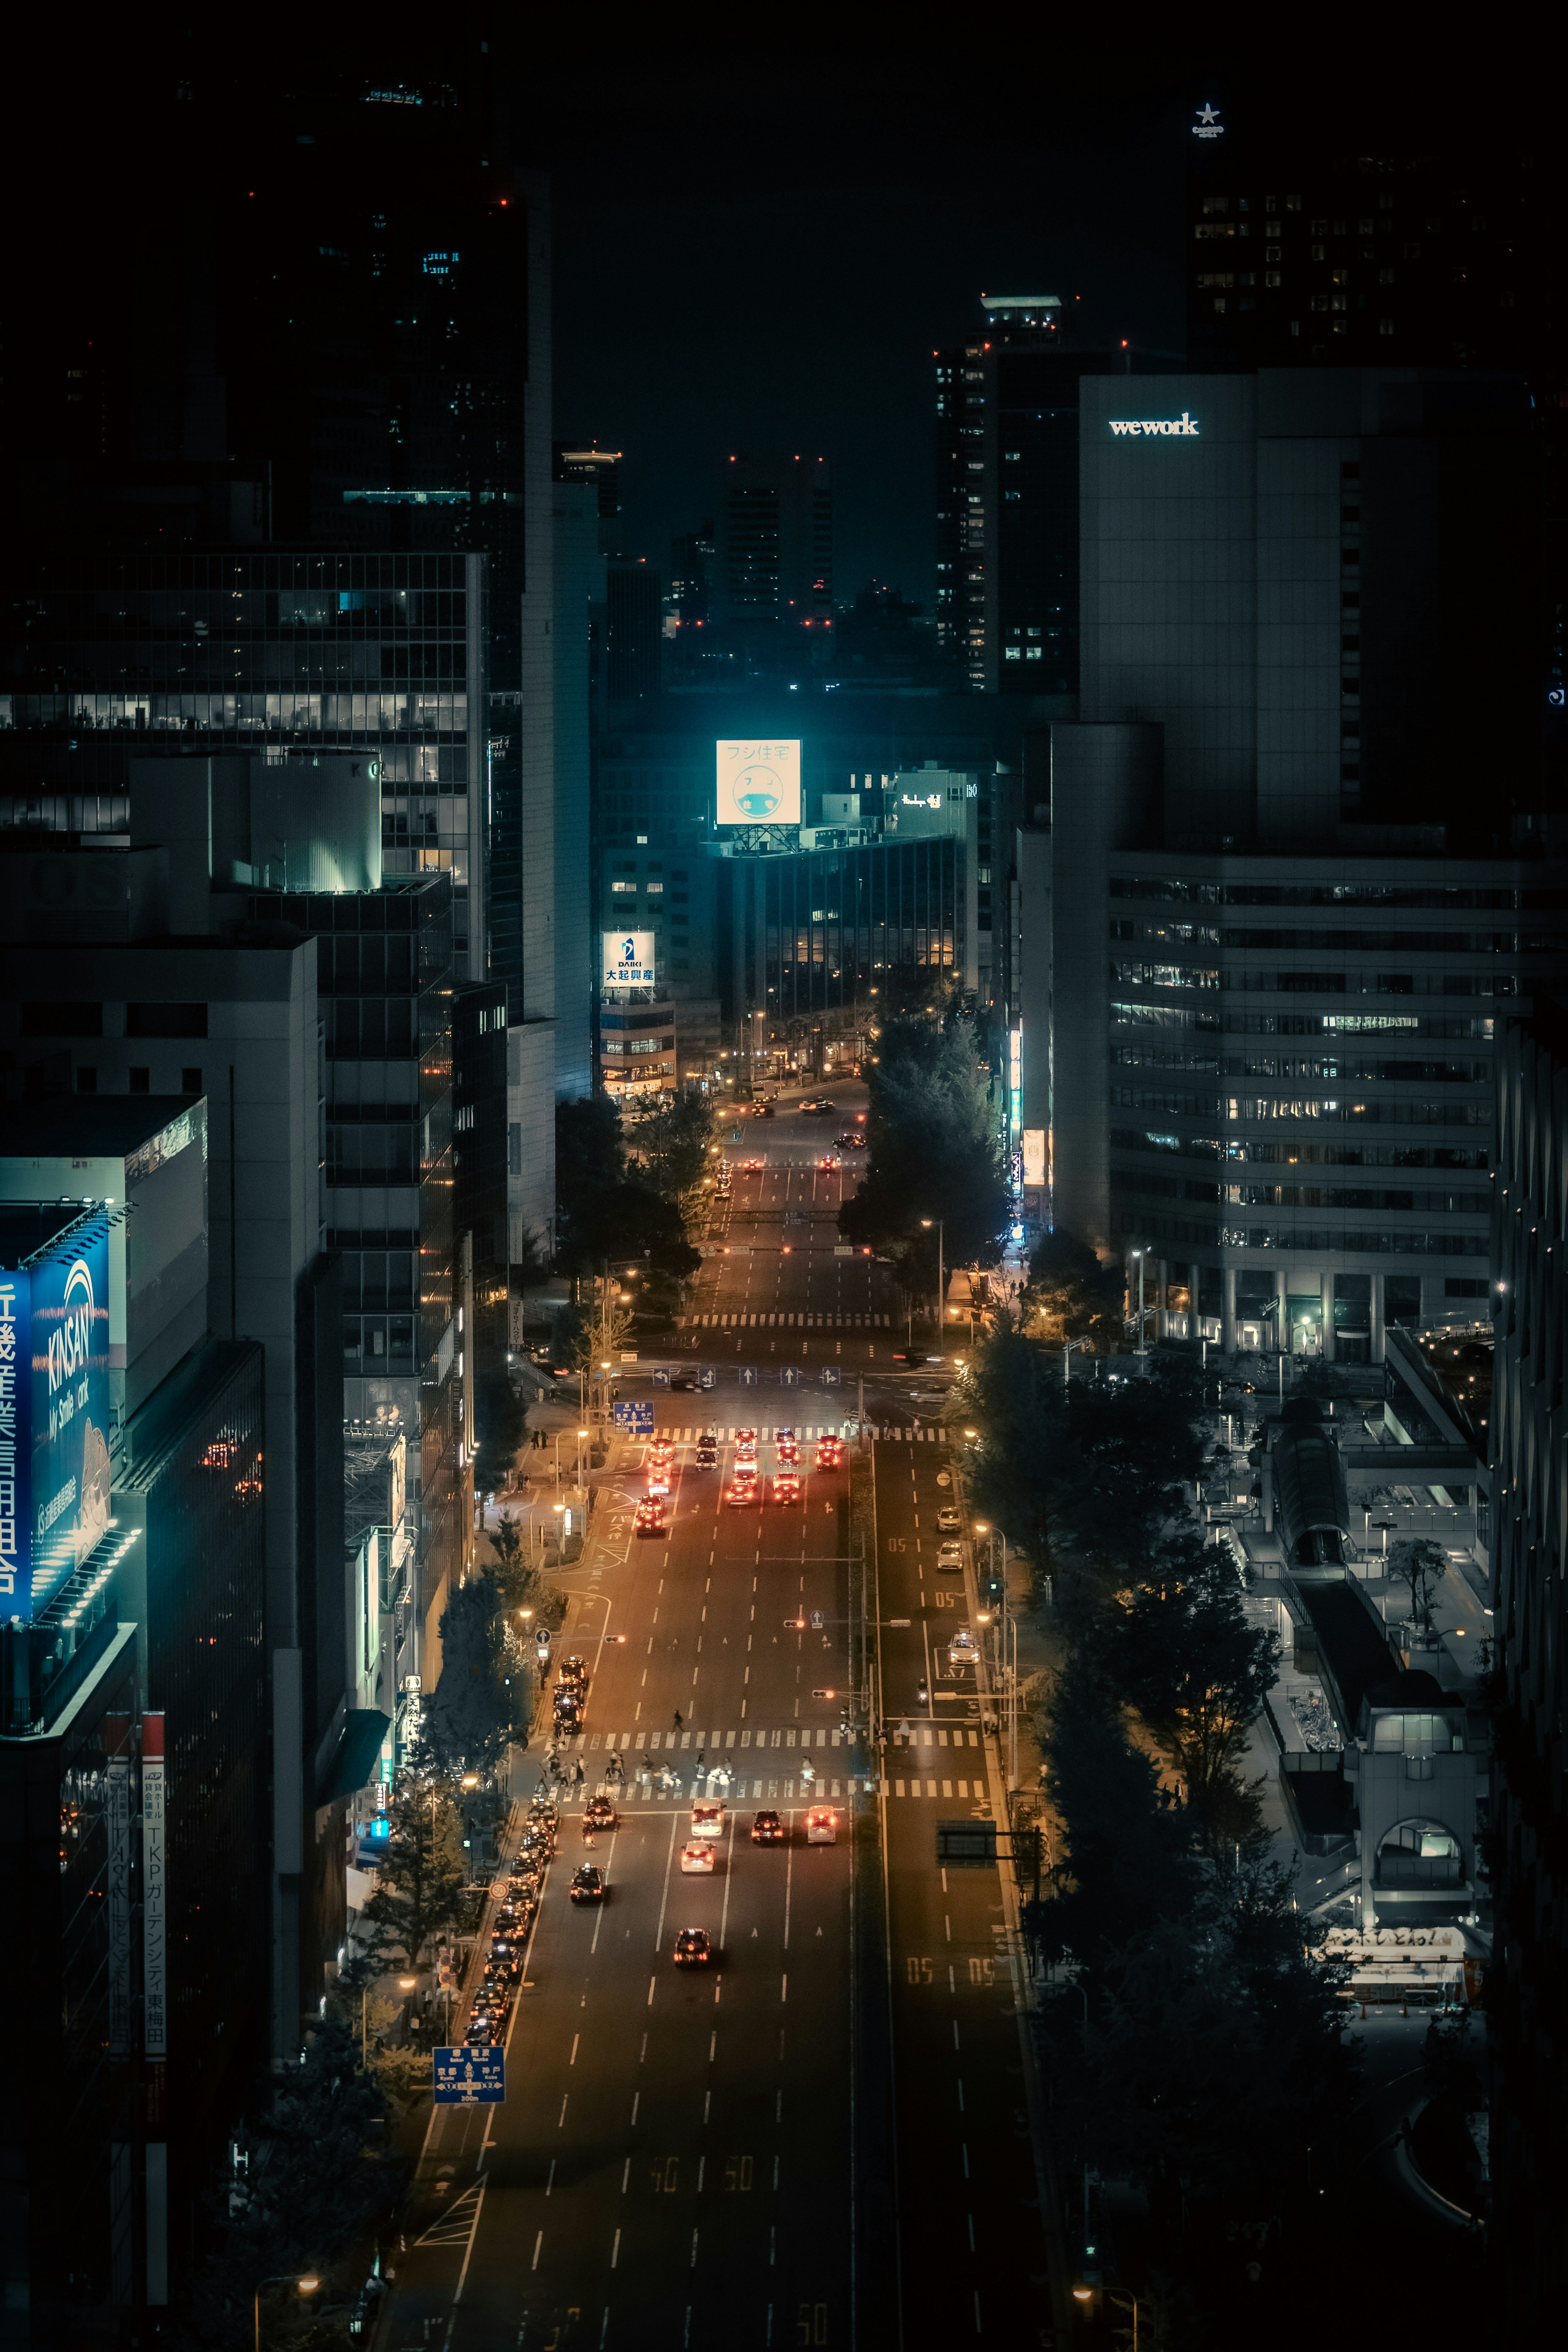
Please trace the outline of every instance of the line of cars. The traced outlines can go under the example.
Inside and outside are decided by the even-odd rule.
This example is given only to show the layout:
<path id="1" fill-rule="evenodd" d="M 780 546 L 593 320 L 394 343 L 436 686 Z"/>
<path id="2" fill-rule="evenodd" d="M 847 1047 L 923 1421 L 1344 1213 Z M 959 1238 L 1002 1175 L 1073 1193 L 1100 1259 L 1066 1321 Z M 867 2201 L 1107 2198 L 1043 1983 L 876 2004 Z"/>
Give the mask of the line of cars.
<path id="1" fill-rule="evenodd" d="M 659 1538 L 668 1534 L 667 1505 L 673 1479 L 673 1444 L 668 1439 L 656 1437 L 649 1445 L 645 1466 L 645 1493 L 637 1505 L 634 1530 L 638 1538 Z"/>
<path id="2" fill-rule="evenodd" d="M 718 1801 L 700 1801 L 693 1805 L 689 1838 L 681 1850 L 681 1874 L 710 1875 L 716 1867 L 716 1847 L 726 1832 L 726 1808 Z M 678 1932 L 671 1957 L 676 1967 L 704 1967 L 711 1965 L 719 1956 L 709 1930 L 690 1926 Z M 749 1836 L 754 1844 L 772 1845 L 789 1843 L 789 1831 L 776 1809 L 763 1808 L 753 1814 Z M 837 1838 L 837 1814 L 830 1805 L 813 1805 L 806 1810 L 805 1842 L 809 1844 L 835 1844 Z"/>
<path id="3" fill-rule="evenodd" d="M 537 1797 L 531 1801 L 504 1893 L 492 1919 L 489 1946 L 475 1994 L 464 2039 L 478 2045 L 499 2042 L 504 2034 L 517 1985 L 521 1981 L 528 1937 L 542 1894 L 546 1872 L 555 1850 L 559 1815 L 552 1801 Z"/>
<path id="4" fill-rule="evenodd" d="M 724 1500 L 731 1507 L 750 1507 L 766 1498 L 775 1504 L 791 1505 L 800 1502 L 803 1490 L 802 1447 L 797 1434 L 792 1428 L 781 1428 L 774 1433 L 775 1470 L 763 1489 L 757 1463 L 757 1432 L 753 1429 L 739 1430 L 735 1441 L 735 1455 Z M 837 1470 L 843 1462 L 843 1439 L 828 1433 L 816 1441 L 814 1468 L 820 1472 Z M 712 1459 L 717 1462 L 716 1445 Z"/>

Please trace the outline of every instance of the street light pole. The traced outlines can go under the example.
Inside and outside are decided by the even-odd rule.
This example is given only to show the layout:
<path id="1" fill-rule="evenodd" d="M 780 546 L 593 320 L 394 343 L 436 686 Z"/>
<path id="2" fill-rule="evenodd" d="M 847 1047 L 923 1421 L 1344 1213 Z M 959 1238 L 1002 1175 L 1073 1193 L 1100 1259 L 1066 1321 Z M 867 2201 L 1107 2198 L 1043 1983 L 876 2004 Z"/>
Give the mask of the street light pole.
<path id="1" fill-rule="evenodd" d="M 1146 1354 L 1144 1336 L 1144 1253 L 1142 1248 L 1132 1252 L 1138 1266 L 1138 1340 L 1136 1352 L 1141 1358 Z"/>

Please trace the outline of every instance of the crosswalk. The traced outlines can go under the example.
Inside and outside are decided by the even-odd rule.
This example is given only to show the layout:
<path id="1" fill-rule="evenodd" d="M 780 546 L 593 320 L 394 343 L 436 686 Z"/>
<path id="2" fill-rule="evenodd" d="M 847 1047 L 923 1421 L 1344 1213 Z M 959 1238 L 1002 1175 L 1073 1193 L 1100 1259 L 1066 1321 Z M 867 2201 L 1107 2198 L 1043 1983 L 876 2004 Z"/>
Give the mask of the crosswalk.
<path id="1" fill-rule="evenodd" d="M 707 1786 L 712 1795 L 736 1803 L 789 1799 L 803 1802 L 826 1801 L 858 1793 L 983 1804 L 989 1802 L 989 1791 L 983 1777 L 860 1777 L 847 1780 L 819 1773 L 808 1784 L 797 1775 L 763 1776 L 744 1772 L 727 1776 L 710 1775 Z M 692 1791 L 678 1784 L 673 1790 L 661 1789 L 657 1780 L 645 1789 L 634 1776 L 614 1792 L 617 1809 L 671 1807 L 677 1811 L 692 1801 Z M 598 1790 L 591 1779 L 579 1794 L 584 1801 Z M 566 1811 L 577 1801 L 568 1800 Z"/>
<path id="2" fill-rule="evenodd" d="M 845 1314 L 800 1310 L 781 1312 L 720 1311 L 681 1316 L 679 1322 L 688 1328 L 738 1329 L 744 1328 L 840 1330 L 891 1328 L 893 1318 L 886 1313 L 865 1312 Z"/>
<path id="3" fill-rule="evenodd" d="M 587 1768 L 594 1758 L 617 1754 L 628 1761 L 641 1756 L 674 1766 L 766 1755 L 784 1760 L 793 1753 L 838 1750 L 852 1744 L 850 1737 L 838 1728 L 801 1726 L 771 1727 L 741 1725 L 725 1728 L 586 1730 L 556 1741 L 557 1751 L 563 1758 L 582 1756 Z M 894 1732 L 890 1744 L 894 1759 L 933 1771 L 946 1756 L 963 1752 L 971 1769 L 981 1769 L 982 1734 L 964 1726 L 922 1725 L 907 1733 Z"/>
<path id="4" fill-rule="evenodd" d="M 779 1429 L 787 1428 L 805 1444 L 826 1434 L 841 1435 L 845 1424 L 836 1422 L 826 1424 L 790 1423 L 765 1427 L 759 1424 L 721 1425 L 716 1423 L 682 1426 L 661 1426 L 656 1433 L 673 1444 L 693 1443 L 703 1434 L 712 1435 L 723 1442 L 732 1442 L 742 1426 L 754 1433 L 761 1443 L 773 1443 Z M 940 1426 L 923 1425 L 911 1428 L 875 1426 L 870 1433 L 882 1442 L 946 1443 L 946 1431 Z"/>

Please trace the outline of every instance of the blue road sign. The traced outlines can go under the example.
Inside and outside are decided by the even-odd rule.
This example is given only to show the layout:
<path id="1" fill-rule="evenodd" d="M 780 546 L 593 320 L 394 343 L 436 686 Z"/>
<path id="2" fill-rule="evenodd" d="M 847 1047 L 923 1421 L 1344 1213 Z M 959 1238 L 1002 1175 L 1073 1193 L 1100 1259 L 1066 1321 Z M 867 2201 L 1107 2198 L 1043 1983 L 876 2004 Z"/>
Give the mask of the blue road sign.
<path id="1" fill-rule="evenodd" d="M 634 1433 L 652 1433 L 655 1423 L 654 1408 L 651 1402 L 616 1402 L 613 1407 L 614 1424 L 616 1429 Z"/>
<path id="2" fill-rule="evenodd" d="M 759 1372 L 755 1366 L 742 1366 L 740 1370 L 740 1378 L 742 1385 L 753 1386 L 758 1384 Z"/>
<path id="3" fill-rule="evenodd" d="M 842 1384 L 842 1368 L 836 1365 L 823 1367 L 822 1375 L 824 1385 L 829 1387 L 837 1387 Z"/>
<path id="4" fill-rule="evenodd" d="M 781 1370 L 781 1380 L 784 1385 L 792 1387 L 800 1384 L 802 1375 L 799 1367 L 786 1366 Z"/>
<path id="5" fill-rule="evenodd" d="M 496 2104 L 504 2103 L 504 2052 L 499 2045 L 437 2046 L 433 2053 L 434 2103 L 458 2105 Z"/>
<path id="6" fill-rule="evenodd" d="M 670 1374 L 668 1369 L 654 1369 L 652 1375 L 653 1384 L 658 1388 L 668 1389 L 670 1382 Z"/>
<path id="7" fill-rule="evenodd" d="M 699 1375 L 700 1388 L 705 1391 L 713 1389 L 716 1382 L 716 1372 L 712 1367 L 703 1367 Z"/>

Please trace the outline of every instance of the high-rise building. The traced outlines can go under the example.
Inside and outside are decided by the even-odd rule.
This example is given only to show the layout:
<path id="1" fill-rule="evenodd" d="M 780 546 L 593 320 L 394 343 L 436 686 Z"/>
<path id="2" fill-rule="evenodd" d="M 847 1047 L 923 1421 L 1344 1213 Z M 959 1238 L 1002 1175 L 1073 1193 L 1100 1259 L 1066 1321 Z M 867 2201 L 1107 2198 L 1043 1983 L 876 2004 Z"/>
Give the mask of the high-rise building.
<path id="1" fill-rule="evenodd" d="M 1187 365 L 1196 372 L 1323 364 L 1360 367 L 1507 368 L 1528 373 L 1564 359 L 1563 293 L 1552 247 L 1556 204 L 1546 154 L 1523 137 L 1504 142 L 1451 142 L 1429 128 L 1412 139 L 1389 126 L 1325 139 L 1318 124 L 1304 137 L 1279 105 L 1205 108 L 1214 117 L 1191 142 L 1186 195 Z"/>
<path id="2" fill-rule="evenodd" d="M 1558 1759 L 1565 1690 L 1561 1632 L 1565 1495 L 1559 1393 L 1568 1304 L 1564 1295 L 1564 1172 L 1568 1166 L 1568 1021 L 1561 1001 L 1538 1003 L 1531 1019 L 1510 1024 L 1499 1046 L 1492 1309 L 1496 1339 L 1491 1413 L 1495 1663 L 1501 1675 L 1491 1838 L 1499 1934 L 1488 2001 L 1492 2074 L 1492 2228 L 1506 2331 L 1517 2342 L 1548 2326 L 1568 2283 L 1554 2184 L 1565 2155 L 1568 2069 L 1561 1994 L 1568 1966 L 1568 1817 Z"/>
<path id="3" fill-rule="evenodd" d="M 1246 376 L 1100 379 L 1082 387 L 1082 719 L 1051 727 L 1048 856 L 1021 856 L 1039 905 L 1019 904 L 1018 932 L 1032 941 L 1010 1016 L 1023 1079 L 1018 1129 L 1050 1138 L 1047 1213 L 1100 1248 L 1143 1263 L 1146 1295 L 1223 1342 L 1379 1356 L 1388 1323 L 1468 1320 L 1484 1291 L 1495 1024 L 1568 971 L 1568 866 L 1546 849 L 1528 637 L 1542 513 L 1529 407 L 1517 379 L 1392 371 L 1301 371 Z M 1444 692 L 1468 646 L 1483 647 L 1487 692 L 1471 702 Z M 1049 972 L 1027 975 L 1049 929 Z"/>
<path id="4" fill-rule="evenodd" d="M 825 458 L 795 457 L 765 463 L 734 456 L 726 464 L 720 486 L 716 610 L 721 622 L 785 633 L 793 646 L 796 628 L 831 628 L 833 609 L 833 494 L 830 470 Z"/>
<path id="5" fill-rule="evenodd" d="M 983 296 L 984 323 L 963 344 L 934 352 L 937 395 L 937 635 L 940 656 L 973 691 L 1072 697 L 1079 686 L 1079 384 L 1084 376 L 1142 372 L 1160 362 L 1122 341 L 1112 352 L 1080 347 L 1058 296 Z"/>
<path id="6" fill-rule="evenodd" d="M 32 1360 L 32 1374 L 4 1382 L 7 1433 L 32 1465 L 33 1480 L 7 1478 L 0 1503 L 6 1616 L 0 1636 L 0 1892 L 25 1935 L 28 1968 L 57 1990 L 18 2044 L 4 2128 L 4 2159 L 17 2214 L 0 2252 L 8 2309 L 25 2315 L 29 2344 L 114 2341 L 138 2311 L 170 2302 L 268 2047 L 268 1872 L 233 1864 L 269 1844 L 263 1349 L 209 1338 L 205 1102 L 74 1096 L 19 1107 L 0 1183 L 0 1362 Z M 73 1366 L 68 1418 L 46 1370 L 68 1332 Z M 275 1795 L 290 1780 L 279 1757 Z"/>

